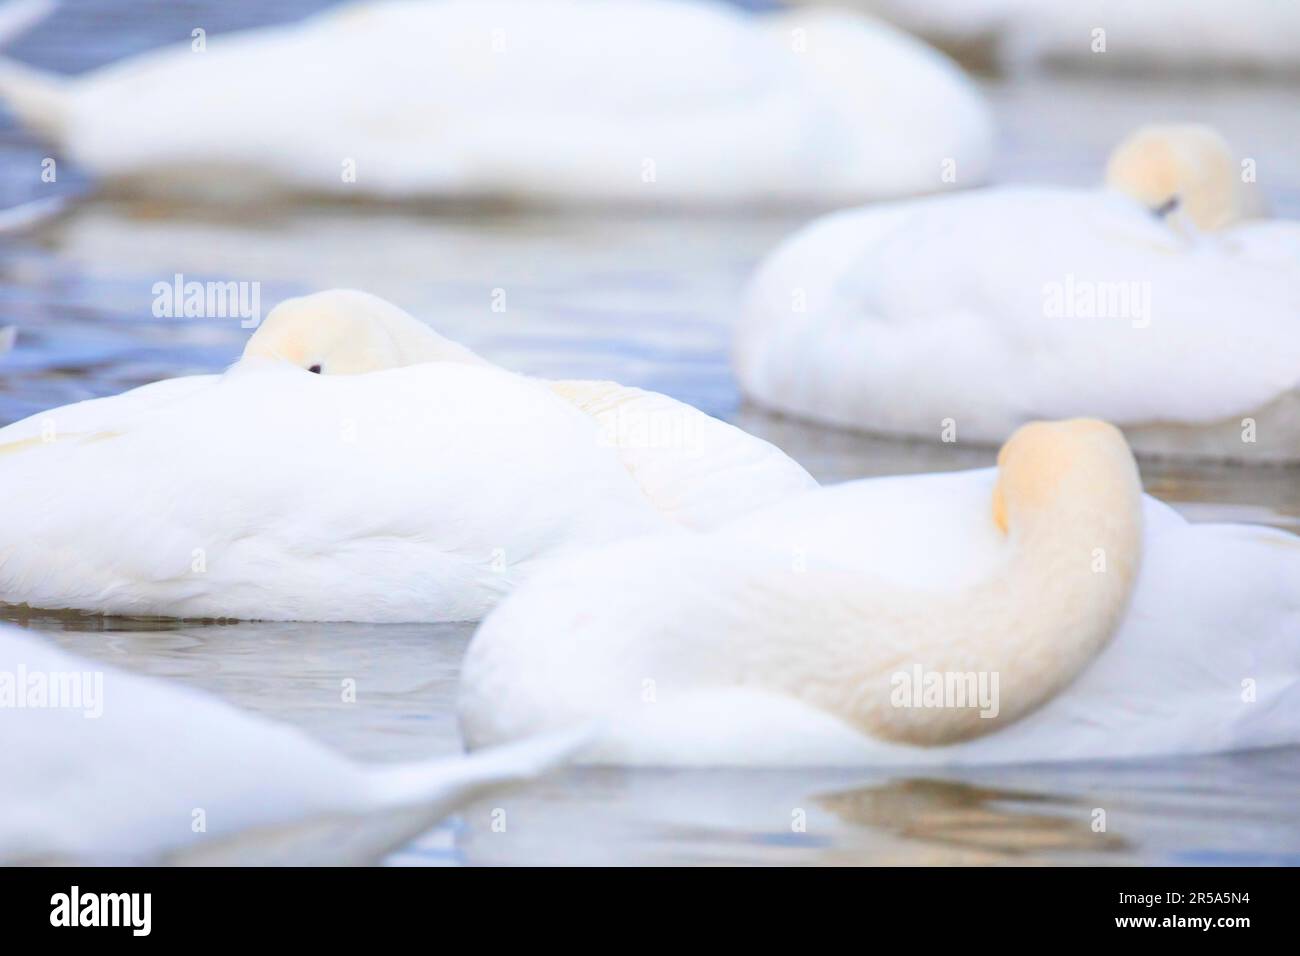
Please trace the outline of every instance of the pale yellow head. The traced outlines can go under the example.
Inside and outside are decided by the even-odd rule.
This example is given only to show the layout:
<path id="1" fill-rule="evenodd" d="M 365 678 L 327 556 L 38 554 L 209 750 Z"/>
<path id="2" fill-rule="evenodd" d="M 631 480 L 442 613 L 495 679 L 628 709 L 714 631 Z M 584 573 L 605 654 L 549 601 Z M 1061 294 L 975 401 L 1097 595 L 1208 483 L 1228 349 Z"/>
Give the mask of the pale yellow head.
<path id="1" fill-rule="evenodd" d="M 1211 127 L 1195 124 L 1157 124 L 1143 127 L 1128 137 L 1113 150 L 1108 163 L 1106 178 L 1107 185 L 1134 198 L 1160 216 L 1184 216 L 1198 229 L 1211 231 L 1224 228 L 1254 213 L 1253 200 L 1246 194 L 1242 177 L 1242 169 L 1227 142 Z"/>
<path id="2" fill-rule="evenodd" d="M 1131 514 L 1140 504 L 1141 486 L 1134 458 L 1122 433 L 1112 425 L 1096 419 L 1075 419 L 1033 422 L 1020 427 L 1001 448 L 998 457 L 999 472 L 992 503 L 994 522 L 1005 533 L 1043 517 L 1058 521 L 1071 510 L 1071 505 L 1087 505 L 1087 511 L 1110 510 L 1117 514 Z"/>
<path id="3" fill-rule="evenodd" d="M 355 290 L 329 290 L 280 302 L 266 317 L 245 346 L 243 358 L 279 359 L 310 371 L 325 374 L 358 374 L 436 361 L 484 364 L 473 352 L 442 337 L 403 310 L 378 297 Z"/>

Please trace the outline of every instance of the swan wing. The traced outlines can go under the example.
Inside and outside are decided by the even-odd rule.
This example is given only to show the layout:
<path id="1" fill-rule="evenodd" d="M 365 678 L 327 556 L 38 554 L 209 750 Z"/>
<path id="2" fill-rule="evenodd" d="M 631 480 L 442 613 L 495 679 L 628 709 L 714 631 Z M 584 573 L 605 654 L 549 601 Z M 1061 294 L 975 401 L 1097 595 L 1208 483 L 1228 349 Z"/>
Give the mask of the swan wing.
<path id="1" fill-rule="evenodd" d="M 840 424 L 934 436 L 951 419 L 961 437 L 998 442 L 1025 420 L 1090 415 L 1122 424 L 1217 422 L 1257 410 L 1300 387 L 1300 338 L 1293 333 L 1300 291 L 1284 242 L 1256 231 L 1191 238 L 1179 234 L 1125 198 L 1096 191 L 1010 188 L 838 213 L 798 233 L 777 250 L 757 272 L 737 339 L 737 368 L 743 388 L 763 404 Z"/>
<path id="2" fill-rule="evenodd" d="M 0 429 L 0 455 L 13 452 L 34 442 L 52 443 L 64 438 L 70 438 L 115 430 L 124 423 L 144 418 L 154 412 L 171 409 L 177 403 L 214 384 L 220 377 L 213 375 L 196 375 L 164 380 L 139 387 L 117 395 L 85 400 L 34 415 Z"/>
<path id="3" fill-rule="evenodd" d="M 177 863 L 309 864 L 372 863 L 480 795 L 535 776 L 567 760 L 590 736 L 584 729 L 475 754 L 386 767 L 365 768 L 340 757 L 297 729 L 250 714 L 191 688 L 118 670 L 55 648 L 12 627 L 0 626 L 0 681 L 23 679 L 26 706 L 5 705 L 0 722 L 0 747 L 15 764 L 15 772 L 0 777 L 0 860 L 155 861 L 162 856 Z M 76 696 L 33 698 L 38 683 L 52 695 L 76 690 Z"/>
<path id="4" fill-rule="evenodd" d="M 540 560 L 565 550 L 659 528 L 664 524 L 611 450 L 598 446 L 592 421 L 536 384 L 493 368 L 437 363 L 357 376 L 317 376 L 277 363 L 240 363 L 218 381 L 168 408 L 101 422 L 102 429 L 51 443 L 32 442 L 0 460 L 0 597 L 9 602 L 117 613 L 308 620 L 468 620 L 477 618 Z"/>
<path id="5" fill-rule="evenodd" d="M 600 442 L 614 450 L 655 507 L 678 525 L 699 530 L 710 528 L 784 498 L 816 487 L 816 482 L 800 465 L 769 443 L 665 395 L 609 382 L 585 381 L 550 382 L 552 390 L 596 420 Z"/>
<path id="6" fill-rule="evenodd" d="M 1300 539 L 1285 532 L 1250 525 L 1193 525 L 1156 499 L 1145 498 L 1142 567 L 1122 622 L 1111 640 L 1064 690 L 1018 721 L 976 740 L 928 748 L 888 744 L 854 731 L 834 717 L 778 691 L 792 673 L 825 680 L 810 659 L 827 634 L 861 634 L 871 616 L 850 582 L 883 582 L 886 591 L 941 598 L 994 571 L 1004 554 L 992 533 L 988 505 L 994 474 L 988 471 L 854 482 L 791 498 L 707 535 L 662 535 L 627 541 L 560 563 L 519 591 L 484 622 L 470 647 L 463 673 L 462 722 L 472 742 L 511 739 L 530 726 L 564 727 L 601 714 L 614 715 L 593 759 L 637 763 L 738 763 L 979 764 L 1122 758 L 1291 745 L 1300 737 Z M 850 591 L 818 589 L 828 572 Z M 615 585 L 628 580 L 654 583 L 634 589 Z"/>
<path id="7" fill-rule="evenodd" d="M 297 731 L 242 712 L 200 692 L 125 672 L 58 650 L 40 639 L 7 626 L 0 628 L 0 673 L 15 682 L 22 676 L 27 707 L 7 706 L 0 712 L 0 742 L 16 770 L 0 776 L 0 858 L 11 861 L 46 858 L 139 859 L 204 837 L 216 837 L 302 815 L 361 806 L 365 791 L 363 779 L 350 765 Z M 43 702 L 34 696 L 39 685 L 51 695 Z"/>
<path id="8" fill-rule="evenodd" d="M 207 38 L 199 55 L 190 43 L 139 56 L 67 82 L 10 63 L 0 68 L 0 94 L 24 106 L 29 125 L 44 122 L 84 166 L 160 189 L 188 171 L 226 172 L 220 188 L 256 191 L 265 186 L 370 195 L 510 195 L 574 201 L 674 199 L 721 203 L 815 197 L 827 200 L 938 190 L 953 184 L 942 176 L 942 157 L 962 156 L 962 183 L 977 182 L 986 172 L 993 142 L 987 109 L 968 80 L 946 59 L 898 32 L 850 14 L 759 18 L 721 5 L 632 0 L 593 4 L 569 0 L 449 0 L 437 3 L 390 0 L 345 5 L 295 24 Z"/>

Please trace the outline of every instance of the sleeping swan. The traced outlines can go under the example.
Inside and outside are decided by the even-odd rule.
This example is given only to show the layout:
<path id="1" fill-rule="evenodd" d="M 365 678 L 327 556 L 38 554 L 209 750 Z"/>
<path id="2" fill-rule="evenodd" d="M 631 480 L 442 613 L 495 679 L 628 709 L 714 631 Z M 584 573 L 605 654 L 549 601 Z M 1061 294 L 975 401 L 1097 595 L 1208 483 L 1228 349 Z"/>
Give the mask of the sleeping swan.
<path id="1" fill-rule="evenodd" d="M 971 82 L 948 59 L 895 29 L 850 13 L 825 11 L 755 16 L 721 4 L 649 0 L 491 0 L 387 1 L 344 4 L 294 24 L 208 37 L 136 57 L 75 77 L 54 76 L 11 61 L 0 61 L 0 96 L 24 123 L 94 175 L 128 190 L 223 196 L 279 191 L 389 200 L 502 198 L 546 202 L 667 204 L 836 203 L 937 191 L 981 182 L 990 163 L 994 137 L 987 108 Z"/>
<path id="2" fill-rule="evenodd" d="M 1090 0 L 1086 3 L 1045 3 L 1040 0 L 840 0 L 844 4 L 881 17 L 946 48 L 965 51 L 988 42 L 1009 66 L 1062 65 L 1107 75 L 1123 72 L 1165 73 L 1172 68 L 1196 69 L 1196 79 L 1203 82 L 1210 70 L 1223 69 L 1294 72 L 1300 64 L 1300 7 L 1271 0 L 1142 0 Z M 821 3 L 825 0 L 795 0 L 799 3 Z"/>
<path id="3" fill-rule="evenodd" d="M 369 768 L 353 763 L 292 728 L 249 714 L 193 689 L 124 672 L 66 653 L 12 626 L 0 625 L 0 701 L 10 695 L 0 713 L 0 750 L 13 762 L 12 771 L 0 775 L 0 863 L 156 863 L 176 853 L 235 854 L 234 862 L 309 863 L 371 863 L 430 828 L 461 805 L 497 787 L 537 775 L 564 760 L 584 739 L 581 733 L 543 739 L 481 755 Z M 56 685 L 68 699 L 49 697 Z M 202 811 L 204 827 L 196 827 L 196 811 Z"/>
<path id="4" fill-rule="evenodd" d="M 855 209 L 820 219 L 781 244 L 757 270 L 735 341 L 735 366 L 744 394 L 768 409 L 833 425 L 872 431 L 997 445 L 1026 420 L 1084 415 L 1101 417 L 1122 427 L 1138 454 L 1266 461 L 1300 461 L 1300 224 L 1259 218 L 1250 160 L 1239 163 L 1220 136 L 1203 126 L 1145 127 L 1114 150 L 1103 189 L 1000 187 L 962 195 Z"/>
<path id="5" fill-rule="evenodd" d="M 668 527 L 704 528 L 816 484 L 803 469 L 772 446 L 668 397 L 608 383 L 535 381 L 497 368 L 381 299 L 360 292 L 337 290 L 286 301 L 273 310 L 250 339 L 242 359 L 224 374 L 177 378 L 36 415 L 0 430 L 0 602 L 114 614 L 289 620 L 420 621 L 475 620 L 544 561 L 561 552 Z"/>
<path id="6" fill-rule="evenodd" d="M 461 722 L 468 742 L 475 747 L 604 718 L 608 726 L 590 759 L 611 763 L 764 765 L 974 763 L 1091 759 L 1271 746 L 1300 742 L 1300 539 L 1280 531 L 1244 526 L 1191 525 L 1157 501 L 1143 496 L 1133 459 L 1118 429 L 1095 420 L 1024 425 L 1002 448 L 996 469 L 856 481 L 790 498 L 709 533 L 652 536 L 607 547 L 552 565 L 494 610 L 471 641 L 462 673 Z"/>

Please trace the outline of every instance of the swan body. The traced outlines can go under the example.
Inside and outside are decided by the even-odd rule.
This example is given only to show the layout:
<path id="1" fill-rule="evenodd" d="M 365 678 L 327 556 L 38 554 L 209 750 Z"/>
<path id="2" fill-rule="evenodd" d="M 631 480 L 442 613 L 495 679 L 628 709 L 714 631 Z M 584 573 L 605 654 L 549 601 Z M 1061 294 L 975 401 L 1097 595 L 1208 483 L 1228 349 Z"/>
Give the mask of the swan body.
<path id="1" fill-rule="evenodd" d="M 462 674 L 461 722 L 471 747 L 511 740 L 534 730 L 575 725 L 600 714 L 608 723 L 589 759 L 609 763 L 688 765 L 967 764 L 1120 758 L 1300 743 L 1300 538 L 1269 528 L 1192 524 L 1140 491 L 1115 431 L 1093 423 L 1098 431 L 1039 454 L 1024 454 L 1042 436 L 1017 432 L 996 469 L 856 481 L 790 498 L 709 533 L 660 535 L 625 542 L 554 564 L 487 617 L 471 643 Z M 998 682 L 990 705 L 932 706 L 912 695 L 933 674 Z M 654 588 L 617 586 L 629 580 L 654 582 Z M 1077 429 L 1076 422 L 1029 427 Z"/>
<path id="2" fill-rule="evenodd" d="M 500 197 L 547 202 L 733 203 L 847 200 L 913 194 L 978 182 L 987 172 L 992 150 L 991 120 L 977 91 L 951 62 L 903 33 L 847 12 L 815 12 L 755 17 L 718 4 L 631 0 L 592 4 L 564 0 L 388 1 L 342 5 L 296 24 L 208 38 L 200 53 L 190 43 L 132 58 L 80 77 L 55 77 L 9 61 L 0 65 L 0 95 L 26 124 L 99 177 L 139 190 L 233 194 L 284 191 L 391 199 Z M 957 162 L 956 179 L 941 176 L 946 160 Z"/>
<path id="3" fill-rule="evenodd" d="M 280 844 L 265 831 L 287 827 L 324 826 L 334 852 L 349 862 L 371 862 L 427 829 L 461 805 L 498 786 L 532 777 L 563 761 L 582 741 L 581 735 L 548 738 L 482 755 L 370 768 L 355 764 L 292 728 L 244 712 L 197 691 L 110 668 L 57 649 L 19 629 L 0 625 L 0 691 L 15 695 L 0 712 L 0 747 L 16 768 L 0 777 L 0 861 L 11 863 L 54 861 L 89 863 L 155 862 L 181 852 L 206 851 L 254 831 L 262 834 L 257 843 Z M 54 706 L 53 687 L 61 680 L 66 695 Z M 329 849 L 311 862 L 329 861 Z"/>
<path id="4" fill-rule="evenodd" d="M 1104 70 L 1155 71 L 1172 68 L 1230 67 L 1261 71 L 1294 71 L 1300 67 L 1300 12 L 1291 4 L 1262 0 L 1246 0 L 1239 4 L 1225 4 L 1210 0 L 1152 0 L 1134 4 L 1121 0 L 1091 0 L 1086 4 L 1043 3 L 1033 0 L 852 0 L 847 5 L 878 15 L 936 43 L 957 47 L 991 40 L 1003 60 L 1013 66 L 1061 64 Z M 1097 28 L 1104 29 L 1105 49 L 1095 49 Z"/>
<path id="5" fill-rule="evenodd" d="M 475 620 L 545 561 L 561 553 L 672 526 L 706 527 L 815 484 L 803 469 L 771 446 L 663 396 L 605 383 L 550 383 L 509 373 L 441 337 L 391 304 L 363 293 L 338 290 L 286 301 L 270 314 L 250 340 L 243 359 L 224 374 L 176 379 L 43 413 L 0 430 L 0 601 L 113 614 L 259 619 L 398 621 Z M 644 405 L 688 425 L 690 442 L 642 447 L 618 433 Z M 593 394 L 626 393 L 630 412 L 611 425 L 566 397 L 576 389 Z"/>
<path id="6" fill-rule="evenodd" d="M 780 412 L 844 427 L 937 438 L 950 421 L 957 440 L 996 444 L 1027 420 L 1092 414 L 1122 426 L 1139 454 L 1280 461 L 1300 458 L 1300 224 L 1241 217 L 1254 203 L 1229 162 L 1196 129 L 1178 137 L 1142 135 L 1116 152 L 1107 189 L 1011 187 L 839 212 L 815 222 L 783 243 L 757 270 L 736 337 L 736 368 L 742 390 L 757 403 Z"/>

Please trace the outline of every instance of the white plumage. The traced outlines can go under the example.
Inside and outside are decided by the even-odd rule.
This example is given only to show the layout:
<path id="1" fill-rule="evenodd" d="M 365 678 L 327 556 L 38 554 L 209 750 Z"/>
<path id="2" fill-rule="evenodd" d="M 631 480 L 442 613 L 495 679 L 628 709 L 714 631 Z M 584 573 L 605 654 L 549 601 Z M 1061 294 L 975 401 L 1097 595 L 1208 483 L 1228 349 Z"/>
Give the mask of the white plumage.
<path id="1" fill-rule="evenodd" d="M 600 714 L 610 719 L 590 760 L 649 765 L 973 764 L 1121 758 L 1293 745 L 1300 741 L 1300 538 L 1273 529 L 1236 525 L 1193 525 L 1153 498 L 1142 499 L 1141 569 L 1111 639 L 1039 708 L 1005 720 L 1039 682 L 1057 681 L 1075 649 L 1079 623 L 1104 612 L 1104 601 L 1070 596 L 1079 576 L 1097 572 L 1090 534 L 1074 542 L 1064 526 L 1057 543 L 1016 572 L 1016 536 L 1003 537 L 990 513 L 998 472 L 986 470 L 857 481 L 791 498 L 705 535 L 654 536 L 616 544 L 553 566 L 503 603 L 478 629 L 463 667 L 461 720 L 474 746 L 513 739 L 530 729 L 568 727 Z M 836 714 L 840 698 L 884 704 L 896 673 L 912 674 L 913 665 L 960 672 L 1000 672 L 1000 712 L 980 738 L 917 747 L 872 733 Z M 951 614 L 945 651 L 926 650 L 924 620 Z M 971 598 L 1000 579 L 1003 601 L 991 610 Z M 1044 641 L 1024 645 L 1023 636 L 1043 619 L 1056 620 Z M 902 711 L 893 720 L 941 721 L 944 711 Z M 1043 577 L 1022 594 L 1014 581 L 1037 564 Z M 1004 648 L 1018 641 L 1024 646 L 1008 660 Z M 1113 549 L 1105 575 L 1117 573 Z"/>
<path id="2" fill-rule="evenodd" d="M 458 807 L 495 787 L 530 778 L 563 761 L 584 739 L 581 733 L 549 738 L 486 754 L 383 767 L 358 766 L 294 729 L 238 710 L 198 691 L 112 669 L 59 650 L 13 627 L 0 625 L 0 750 L 13 767 L 0 777 L 0 862 L 148 863 L 192 853 L 210 861 L 306 863 L 371 862 L 429 828 Z"/>
<path id="3" fill-rule="evenodd" d="M 0 94 L 24 121 L 96 175 L 142 190 L 230 195 L 282 190 L 383 198 L 500 196 L 547 201 L 730 204 L 849 200 L 937 191 L 955 184 L 943 176 L 945 160 L 957 162 L 959 186 L 979 182 L 987 172 L 993 144 L 987 108 L 968 80 L 946 58 L 890 27 L 847 13 L 818 12 L 754 17 L 721 5 L 660 0 L 526 0 L 418 2 L 389 0 L 340 6 L 298 24 L 207 38 L 202 52 L 187 44 L 132 58 L 80 77 L 60 78 L 8 61 L 0 64 Z"/>
<path id="4" fill-rule="evenodd" d="M 1214 0 L 1089 0 L 1085 3 L 1045 3 L 1040 0 L 848 0 L 845 5 L 873 13 L 935 42 L 958 45 L 992 41 L 1009 65 L 1065 64 L 1098 72 L 1155 72 L 1175 68 L 1294 71 L 1300 67 L 1300 10 L 1292 3 L 1258 0 L 1225 3 Z"/>
<path id="5" fill-rule="evenodd" d="M 265 319 L 240 361 L 223 375 L 178 378 L 41 413 L 0 430 L 0 601 L 105 613 L 280 620 L 424 621 L 475 620 L 542 563 L 562 553 L 676 525 L 703 528 L 815 484 L 802 468 L 772 446 L 665 396 L 597 382 L 547 383 L 498 369 L 382 300 L 361 293 L 337 290 L 284 302 Z"/>
<path id="6" fill-rule="evenodd" d="M 843 427 L 939 439 L 951 419 L 957 440 L 996 444 L 1024 421 L 1080 415 L 1101 417 L 1123 427 L 1138 453 L 1280 461 L 1300 459 L 1300 225 L 1252 218 L 1203 231 L 1177 213 L 1164 219 L 1119 190 L 1004 187 L 974 193 L 850 210 L 823 218 L 788 239 L 762 264 L 751 285 L 735 341 L 737 375 L 746 395 L 767 408 Z M 1218 192 L 1202 189 L 1205 210 L 1231 206 L 1230 183 Z M 1169 197 L 1192 206 L 1200 181 Z M 1142 188 L 1166 181 L 1143 167 Z M 1243 441 L 1247 417 L 1256 424 Z M 1235 176 L 1235 162 L 1221 171 Z"/>

